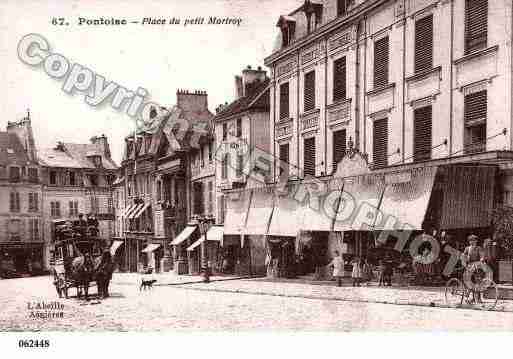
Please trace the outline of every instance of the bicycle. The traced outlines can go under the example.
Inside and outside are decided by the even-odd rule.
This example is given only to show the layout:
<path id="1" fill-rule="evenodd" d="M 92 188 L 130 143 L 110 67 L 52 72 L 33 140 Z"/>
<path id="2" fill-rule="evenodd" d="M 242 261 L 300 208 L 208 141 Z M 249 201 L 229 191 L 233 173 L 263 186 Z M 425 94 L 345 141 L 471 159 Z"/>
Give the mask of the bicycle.
<path id="1" fill-rule="evenodd" d="M 498 289 L 496 284 L 484 270 L 475 266 L 466 272 L 466 267 L 461 266 L 455 269 L 458 276 L 451 278 L 446 282 L 445 295 L 445 300 L 447 305 L 452 306 L 461 307 L 464 300 L 466 304 L 474 306 L 480 305 L 483 310 L 492 310 L 496 307 L 498 300 Z M 471 289 L 467 284 L 468 282 L 475 283 Z"/>

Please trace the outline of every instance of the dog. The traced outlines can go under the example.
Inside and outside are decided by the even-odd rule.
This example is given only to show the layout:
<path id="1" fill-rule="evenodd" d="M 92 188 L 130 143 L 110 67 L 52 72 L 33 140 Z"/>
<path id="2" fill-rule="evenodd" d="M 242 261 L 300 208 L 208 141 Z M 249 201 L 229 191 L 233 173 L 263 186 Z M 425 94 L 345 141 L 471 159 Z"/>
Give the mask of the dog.
<path id="1" fill-rule="evenodd" d="M 141 280 L 140 291 L 150 289 L 150 291 L 153 287 L 153 284 L 157 282 L 157 280 L 153 279 L 146 279 L 142 278 Z"/>

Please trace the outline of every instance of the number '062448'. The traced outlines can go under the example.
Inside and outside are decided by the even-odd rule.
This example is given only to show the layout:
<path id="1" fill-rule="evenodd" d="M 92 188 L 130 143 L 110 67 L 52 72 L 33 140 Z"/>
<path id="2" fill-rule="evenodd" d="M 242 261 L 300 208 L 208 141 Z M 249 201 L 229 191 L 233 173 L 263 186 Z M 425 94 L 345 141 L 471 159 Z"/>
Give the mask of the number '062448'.
<path id="1" fill-rule="evenodd" d="M 34 339 L 36 340 L 30 339 L 22 339 L 18 341 L 18 346 L 21 348 L 48 348 L 50 345 L 50 341 L 46 339 L 38 339 L 40 340 Z"/>

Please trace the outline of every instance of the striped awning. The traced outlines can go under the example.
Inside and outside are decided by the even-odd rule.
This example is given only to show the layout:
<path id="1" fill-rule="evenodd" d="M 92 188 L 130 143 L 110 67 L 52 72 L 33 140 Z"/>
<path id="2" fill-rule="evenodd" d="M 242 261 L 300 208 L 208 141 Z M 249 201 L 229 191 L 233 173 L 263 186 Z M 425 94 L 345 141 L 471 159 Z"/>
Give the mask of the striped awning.
<path id="1" fill-rule="evenodd" d="M 152 252 L 159 248 L 162 245 L 158 244 L 150 243 L 152 244 L 148 244 L 141 252 L 148 253 Z"/>
<path id="2" fill-rule="evenodd" d="M 189 238 L 196 229 L 198 227 L 195 225 L 189 225 L 176 237 L 175 237 L 171 243 L 171 245 L 178 245 L 180 244 Z"/>
<path id="3" fill-rule="evenodd" d="M 379 209 L 382 215 L 382 219 L 380 223 L 376 223 L 375 228 L 381 230 L 412 229 L 421 230 L 431 195 L 437 171 L 437 167 L 426 167 L 402 172 L 400 176 L 395 177 L 399 179 L 393 183 L 387 183 Z"/>
<path id="4" fill-rule="evenodd" d="M 144 207 L 144 203 L 141 203 L 141 204 L 134 205 L 136 206 L 129 212 L 131 213 L 128 213 L 126 218 L 129 219 L 134 219 L 136 214 Z"/>
<path id="5" fill-rule="evenodd" d="M 111 256 L 114 256 L 116 253 L 118 249 L 123 243 L 123 241 L 119 241 L 117 240 L 112 242 L 110 249 Z"/>
<path id="6" fill-rule="evenodd" d="M 269 228 L 268 234 L 275 236 L 284 236 L 295 237 L 299 234 L 302 219 L 301 204 L 294 198 L 295 186 L 289 185 L 286 192 L 276 192 L 275 206 Z"/>
<path id="7" fill-rule="evenodd" d="M 138 209 L 134 211 L 134 213 L 132 217 L 132 219 L 135 219 L 139 217 L 144 211 L 148 209 L 148 208 L 151 204 L 149 203 L 147 203 L 142 206 L 138 207 Z"/>
<path id="8" fill-rule="evenodd" d="M 122 215 L 123 218 L 127 218 L 127 217 L 130 213 L 137 205 L 138 204 L 134 204 L 127 206 L 123 212 Z"/>

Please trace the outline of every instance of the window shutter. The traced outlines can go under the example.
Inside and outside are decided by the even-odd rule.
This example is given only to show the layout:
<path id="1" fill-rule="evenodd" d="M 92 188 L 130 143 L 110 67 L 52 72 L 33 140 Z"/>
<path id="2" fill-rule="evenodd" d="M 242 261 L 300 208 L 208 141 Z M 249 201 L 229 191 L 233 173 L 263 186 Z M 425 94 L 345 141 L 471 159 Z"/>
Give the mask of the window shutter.
<path id="1" fill-rule="evenodd" d="M 308 175 L 315 176 L 315 167 L 316 157 L 315 153 L 316 149 L 315 142 L 315 137 L 311 137 L 313 138 L 308 138 L 304 140 L 304 176 Z"/>
<path id="2" fill-rule="evenodd" d="M 286 170 L 288 174 L 289 170 L 289 144 L 287 143 L 285 144 L 280 145 L 279 160 L 280 158 L 280 169 L 279 171 L 280 175 Z"/>
<path id="3" fill-rule="evenodd" d="M 374 120 L 373 127 L 373 163 L 375 167 L 383 167 L 387 166 L 388 162 L 388 156 L 387 152 L 388 146 L 388 119 L 386 118 Z"/>
<path id="4" fill-rule="evenodd" d="M 337 164 L 342 160 L 345 155 L 346 149 L 346 131 L 347 130 L 344 129 L 333 132 L 333 171 L 335 171 L 337 167 Z"/>
<path id="5" fill-rule="evenodd" d="M 422 71 L 431 69 L 433 65 L 433 15 L 430 15 L 416 21 L 415 28 L 415 72 L 417 73 Z"/>
<path id="6" fill-rule="evenodd" d="M 423 161 L 431 159 L 432 135 L 432 106 L 428 106 L 420 108 L 414 110 L 414 152 L 413 154 L 415 162 L 419 161 Z"/>
<path id="7" fill-rule="evenodd" d="M 12 192 L 10 194 L 10 210 L 11 212 L 15 212 L 15 194 L 16 193 Z"/>
<path id="8" fill-rule="evenodd" d="M 466 0 L 465 15 L 465 52 L 468 53 L 485 48 L 486 48 L 487 44 L 488 7 L 488 0 Z"/>
<path id="9" fill-rule="evenodd" d="M 311 110 L 315 108 L 315 71 L 312 71 L 306 74 L 305 73 L 304 82 L 304 110 L 305 112 Z"/>
<path id="10" fill-rule="evenodd" d="M 289 118 L 289 84 L 288 82 L 280 85 L 280 119 L 285 119 Z"/>
<path id="11" fill-rule="evenodd" d="M 481 122 L 486 120 L 487 110 L 487 91 L 485 90 L 474 93 L 465 96 L 464 101 L 464 121 L 466 126 L 474 124 L 477 122 Z"/>
<path id="12" fill-rule="evenodd" d="M 341 100 L 346 98 L 346 57 L 341 58 L 334 61 L 334 77 L 333 82 L 334 86 L 333 91 L 333 100 L 336 101 Z"/>
<path id="13" fill-rule="evenodd" d="M 242 135 L 242 121 L 239 117 L 239 119 L 237 119 L 236 124 L 236 137 L 240 138 Z"/>
<path id="14" fill-rule="evenodd" d="M 243 172 L 244 159 L 243 155 L 239 155 L 241 154 L 237 155 L 237 176 L 242 176 Z"/>
<path id="15" fill-rule="evenodd" d="M 224 141 L 227 139 L 227 123 L 223 123 L 222 128 L 223 133 L 222 131 L 223 142 Z"/>
<path id="16" fill-rule="evenodd" d="M 16 211 L 19 212 L 20 210 L 20 193 L 18 192 L 14 193 L 16 194 Z"/>
<path id="17" fill-rule="evenodd" d="M 338 16 L 342 16 L 346 14 L 347 8 L 347 0 L 337 0 L 337 14 Z"/>
<path id="18" fill-rule="evenodd" d="M 33 194 L 34 204 L 34 211 L 38 212 L 37 211 L 39 210 L 38 195 L 39 194 L 35 193 Z"/>
<path id="19" fill-rule="evenodd" d="M 389 58 L 389 37 L 387 36 L 377 40 L 374 44 L 374 88 L 378 88 L 387 85 L 389 80 L 388 76 Z"/>

